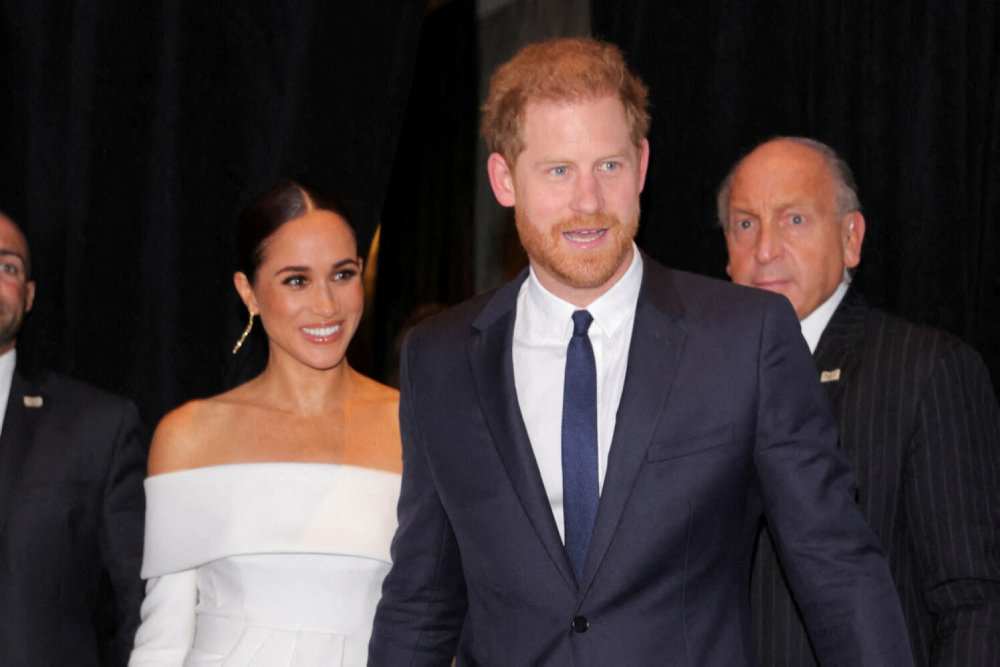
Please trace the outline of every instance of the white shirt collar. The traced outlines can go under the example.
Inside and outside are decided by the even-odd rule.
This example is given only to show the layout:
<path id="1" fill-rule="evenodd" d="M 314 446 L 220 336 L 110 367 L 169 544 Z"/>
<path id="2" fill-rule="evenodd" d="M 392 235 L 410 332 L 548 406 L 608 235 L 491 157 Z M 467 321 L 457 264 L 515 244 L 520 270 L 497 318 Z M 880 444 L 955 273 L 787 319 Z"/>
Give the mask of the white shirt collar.
<path id="1" fill-rule="evenodd" d="M 2 429 L 3 419 L 6 413 L 6 408 L 8 404 L 13 375 L 16 365 L 16 348 L 13 348 L 7 352 L 0 355 L 0 429 Z"/>
<path id="2" fill-rule="evenodd" d="M 642 282 L 642 262 L 639 250 L 633 241 L 632 248 L 632 260 L 627 270 L 611 288 L 586 307 L 594 320 L 590 331 L 595 332 L 593 327 L 606 336 L 612 336 L 633 316 Z M 532 311 L 530 317 L 537 335 L 549 336 L 564 342 L 572 335 L 572 313 L 581 308 L 554 295 L 541 284 L 534 271 L 530 269 L 528 278 L 522 286 L 525 307 Z"/>
<path id="3" fill-rule="evenodd" d="M 573 329 L 571 315 L 578 307 L 555 296 L 543 287 L 532 271 L 519 288 L 512 342 L 512 358 L 517 401 L 558 529 L 563 536 L 561 440 L 562 408 L 567 348 Z M 605 293 L 586 307 L 595 319 L 587 332 L 594 354 L 597 385 L 598 483 L 602 488 L 626 374 L 635 313 L 642 280 L 643 264 L 637 248 L 632 244 L 633 256 L 624 273 Z"/>
<path id="4" fill-rule="evenodd" d="M 818 343 L 833 314 L 841 302 L 850 284 L 850 276 L 845 272 L 844 278 L 830 297 L 800 322 L 801 330 L 811 352 L 815 352 Z"/>

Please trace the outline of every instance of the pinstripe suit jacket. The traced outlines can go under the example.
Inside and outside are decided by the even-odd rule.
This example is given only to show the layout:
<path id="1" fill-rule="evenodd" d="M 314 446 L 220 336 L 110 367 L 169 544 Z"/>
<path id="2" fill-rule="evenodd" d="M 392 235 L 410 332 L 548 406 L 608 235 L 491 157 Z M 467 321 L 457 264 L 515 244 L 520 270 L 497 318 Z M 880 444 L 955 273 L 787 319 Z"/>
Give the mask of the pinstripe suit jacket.
<path id="1" fill-rule="evenodd" d="M 987 371 L 976 352 L 953 337 L 932 329 L 913 325 L 868 306 L 854 290 L 850 290 L 821 337 L 814 356 L 819 372 L 839 370 L 839 379 L 825 383 L 840 430 L 841 448 L 857 473 L 859 505 L 886 550 L 904 610 L 916 665 L 1000 665 L 1000 411 Z M 790 597 L 766 528 L 758 542 L 751 589 L 752 618 L 763 665 L 807 665 L 816 663 L 798 613 Z"/>

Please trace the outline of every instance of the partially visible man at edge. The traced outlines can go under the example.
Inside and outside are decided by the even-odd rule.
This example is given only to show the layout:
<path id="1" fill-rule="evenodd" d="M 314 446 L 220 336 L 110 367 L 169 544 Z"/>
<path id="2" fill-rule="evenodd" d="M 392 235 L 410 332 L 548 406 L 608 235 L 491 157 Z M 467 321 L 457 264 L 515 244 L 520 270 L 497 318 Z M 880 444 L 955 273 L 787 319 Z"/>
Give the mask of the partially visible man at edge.
<path id="1" fill-rule="evenodd" d="M 884 546 L 901 599 L 916 662 L 920 665 L 1000 665 L 1000 412 L 987 371 L 976 352 L 950 335 L 906 322 L 869 306 L 850 284 L 850 270 L 858 266 L 866 227 L 850 168 L 829 146 L 807 138 L 783 137 L 763 143 L 738 162 L 720 188 L 717 207 L 729 251 L 728 271 L 734 282 L 785 294 L 795 309 L 839 425 L 842 451 L 858 475 L 859 505 Z M 781 570 L 767 529 L 758 542 L 751 589 L 754 630 L 764 665 L 814 665 L 815 656 Z"/>
<path id="2" fill-rule="evenodd" d="M 481 665 L 754 665 L 748 605 L 749 565 L 761 512 L 780 528 L 785 553 L 796 566 L 795 587 L 830 664 L 906 665 L 911 662 L 903 619 L 884 557 L 853 501 L 853 477 L 837 453 L 835 428 L 790 306 L 774 295 L 668 269 L 638 251 L 634 242 L 649 151 L 646 87 L 627 68 L 617 47 L 591 40 L 559 40 L 528 46 L 493 74 L 483 120 L 491 185 L 499 203 L 512 208 L 531 267 L 510 283 L 420 323 L 408 336 L 402 355 L 400 416 L 404 468 L 392 568 L 385 582 L 370 645 L 369 665 Z"/>
<path id="3" fill-rule="evenodd" d="M 26 367 L 17 357 L 16 343 L 23 321 L 34 303 L 35 290 L 27 241 L 16 224 L 0 212 L 0 465 L 0 664 L 13 666 L 70 665 L 77 667 L 125 665 L 131 649 L 143 594 L 143 583 L 139 575 L 143 544 L 146 443 L 135 408 L 130 402 L 63 375 Z"/>

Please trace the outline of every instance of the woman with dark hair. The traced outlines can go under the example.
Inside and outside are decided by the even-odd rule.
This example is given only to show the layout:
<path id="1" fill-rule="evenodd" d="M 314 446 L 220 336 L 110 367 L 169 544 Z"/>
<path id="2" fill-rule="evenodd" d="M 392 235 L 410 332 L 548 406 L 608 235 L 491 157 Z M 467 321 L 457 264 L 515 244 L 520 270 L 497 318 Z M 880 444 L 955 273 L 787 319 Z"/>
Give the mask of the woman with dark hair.
<path id="1" fill-rule="evenodd" d="M 359 322 L 363 306 L 360 257 L 346 211 L 330 194 L 288 181 L 263 192 L 241 213 L 235 236 L 240 265 L 233 282 L 249 313 L 249 324 L 232 352 L 239 353 L 257 317 L 268 340 L 267 367 L 255 378 L 220 395 L 187 403 L 165 416 L 154 434 L 148 465 L 146 535 L 143 571 L 148 587 L 130 664 L 323 665 L 363 665 L 382 580 L 389 567 L 389 545 L 395 528 L 401 466 L 397 392 L 353 371 L 344 355 Z"/>

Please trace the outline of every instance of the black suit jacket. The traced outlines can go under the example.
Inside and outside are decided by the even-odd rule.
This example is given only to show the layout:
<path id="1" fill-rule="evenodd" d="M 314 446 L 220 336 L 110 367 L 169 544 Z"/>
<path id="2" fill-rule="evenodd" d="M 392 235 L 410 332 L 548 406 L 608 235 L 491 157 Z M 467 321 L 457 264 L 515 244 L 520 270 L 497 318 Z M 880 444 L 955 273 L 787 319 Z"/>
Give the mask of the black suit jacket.
<path id="1" fill-rule="evenodd" d="M 874 538 L 853 502 L 852 476 L 836 451 L 835 427 L 790 305 L 782 297 L 667 269 L 645 257 L 626 375 L 597 516 L 581 583 L 577 584 L 565 553 L 518 406 L 513 375 L 512 336 L 520 279 L 415 327 L 404 346 L 400 416 L 404 464 L 397 533 L 392 548 L 394 566 L 386 579 L 373 630 L 369 665 L 448 665 L 455 654 L 459 665 L 746 665 L 754 662 L 748 606 L 750 557 L 762 509 L 780 528 L 782 548 L 798 566 L 792 579 L 831 660 L 846 664 L 909 664 L 904 624 L 887 567 Z"/>
<path id="2" fill-rule="evenodd" d="M 903 605 L 916 662 L 920 665 L 1000 665 L 1000 412 L 985 366 L 973 350 L 948 334 L 909 323 L 870 307 L 851 289 L 834 314 L 816 347 L 815 360 L 819 372 L 839 370 L 839 378 L 825 384 L 839 428 L 842 450 L 858 476 L 859 506 L 887 551 L 890 566 Z M 764 665 L 813 665 L 815 661 L 800 618 L 789 595 L 769 537 L 765 532 L 759 544 L 752 588 L 754 626 Z"/>
<path id="3" fill-rule="evenodd" d="M 142 552 L 146 445 L 133 404 L 66 376 L 47 372 L 33 382 L 15 371 L 0 439 L 0 664 L 6 666 L 125 665 L 132 644 L 144 587 L 139 574 Z"/>

